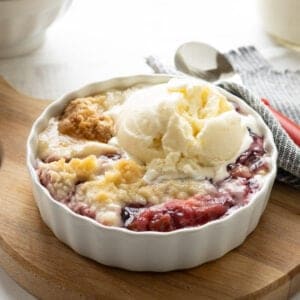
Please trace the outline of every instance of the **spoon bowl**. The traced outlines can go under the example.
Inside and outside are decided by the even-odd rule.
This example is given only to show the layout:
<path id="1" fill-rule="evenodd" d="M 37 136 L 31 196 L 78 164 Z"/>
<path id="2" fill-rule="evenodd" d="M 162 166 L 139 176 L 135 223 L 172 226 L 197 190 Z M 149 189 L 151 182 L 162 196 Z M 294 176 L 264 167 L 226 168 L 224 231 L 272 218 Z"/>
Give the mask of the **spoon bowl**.
<path id="1" fill-rule="evenodd" d="M 233 68 L 227 58 L 215 48 L 207 44 L 200 42 L 189 42 L 181 45 L 176 51 L 174 60 L 176 68 L 182 72 L 189 75 L 198 77 L 211 82 L 219 80 L 221 78 L 232 77 L 235 73 Z"/>

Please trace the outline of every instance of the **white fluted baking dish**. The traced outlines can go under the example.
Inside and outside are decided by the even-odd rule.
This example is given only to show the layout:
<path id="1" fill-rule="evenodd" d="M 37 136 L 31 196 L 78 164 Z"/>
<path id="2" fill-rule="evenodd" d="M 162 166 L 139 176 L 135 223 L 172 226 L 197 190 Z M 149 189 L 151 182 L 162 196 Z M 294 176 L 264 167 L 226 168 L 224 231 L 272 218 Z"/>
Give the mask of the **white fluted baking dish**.
<path id="1" fill-rule="evenodd" d="M 167 271 L 179 269 L 190 268 L 220 257 L 241 244 L 245 239 L 256 227 L 268 201 L 276 173 L 276 166 L 277 152 L 271 132 L 258 114 L 238 98 L 221 89 L 220 90 L 227 98 L 238 103 L 244 112 L 254 115 L 264 136 L 265 147 L 270 155 L 270 170 L 264 177 L 264 182 L 262 187 L 251 199 L 248 204 L 232 212 L 226 216 L 198 227 L 185 228 L 170 232 L 136 232 L 117 227 L 106 227 L 89 218 L 76 214 L 63 204 L 53 199 L 46 188 L 41 185 L 34 166 L 37 156 L 37 149 L 38 135 L 47 125 L 50 118 L 59 115 L 69 101 L 75 98 L 96 94 L 114 88 L 126 88 L 138 84 L 156 84 L 168 81 L 171 76 L 153 75 L 138 75 L 129 77 L 115 78 L 87 85 L 80 89 L 70 93 L 48 106 L 34 124 L 29 136 L 27 146 L 27 163 L 32 181 L 34 197 L 43 220 L 60 240 L 82 255 L 93 259 L 102 264 L 138 271 Z"/>

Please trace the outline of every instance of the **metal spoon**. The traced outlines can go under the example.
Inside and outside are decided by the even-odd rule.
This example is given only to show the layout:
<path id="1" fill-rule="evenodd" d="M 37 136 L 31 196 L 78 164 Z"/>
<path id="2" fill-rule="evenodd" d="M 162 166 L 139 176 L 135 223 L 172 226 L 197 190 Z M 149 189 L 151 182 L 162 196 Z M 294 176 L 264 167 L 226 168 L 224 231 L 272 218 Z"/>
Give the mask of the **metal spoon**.
<path id="1" fill-rule="evenodd" d="M 219 80 L 234 76 L 235 72 L 232 66 L 226 57 L 215 48 L 207 44 L 200 42 L 189 42 L 180 46 L 177 50 L 175 54 L 175 65 L 177 69 L 186 74 L 198 77 L 210 82 Z"/>

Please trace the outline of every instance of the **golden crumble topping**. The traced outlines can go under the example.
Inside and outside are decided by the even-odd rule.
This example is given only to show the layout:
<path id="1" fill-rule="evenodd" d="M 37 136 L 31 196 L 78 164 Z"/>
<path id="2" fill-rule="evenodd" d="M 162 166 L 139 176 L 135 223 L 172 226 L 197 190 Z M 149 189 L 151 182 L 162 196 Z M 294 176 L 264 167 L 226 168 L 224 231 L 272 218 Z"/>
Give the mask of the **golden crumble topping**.
<path id="1" fill-rule="evenodd" d="M 75 158 L 74 158 L 67 162 L 63 159 L 45 164 L 42 165 L 47 169 L 57 173 L 64 177 L 66 181 L 69 176 L 75 176 L 77 181 L 85 181 L 91 179 L 93 175 L 95 175 L 96 172 L 98 167 L 97 164 L 97 160 L 95 156 L 91 155 L 83 159 Z"/>
<path id="2" fill-rule="evenodd" d="M 106 173 L 105 175 L 105 179 L 104 179 L 106 183 L 114 183 L 115 185 L 119 185 L 123 183 L 128 184 L 133 183 L 140 179 L 143 175 L 144 173 L 144 169 L 143 167 L 132 160 L 121 159 L 114 165 L 114 169 L 111 171 Z"/>
<path id="3" fill-rule="evenodd" d="M 100 142 L 106 143 L 110 140 L 113 135 L 113 122 L 112 118 L 103 114 L 107 107 L 105 100 L 105 96 L 97 96 L 93 97 L 79 98 L 71 101 L 64 111 L 60 119 L 58 128 L 61 133 L 69 135 L 74 137 L 87 139 L 88 140 L 96 140 Z"/>
<path id="4" fill-rule="evenodd" d="M 83 159 L 74 158 L 67 162 L 63 159 L 49 163 L 41 163 L 39 170 L 39 174 L 41 182 L 46 186 L 52 195 L 56 198 L 60 200 L 67 200 L 67 198 L 77 182 L 89 180 L 93 178 L 97 171 L 97 160 L 95 156 L 91 155 Z"/>

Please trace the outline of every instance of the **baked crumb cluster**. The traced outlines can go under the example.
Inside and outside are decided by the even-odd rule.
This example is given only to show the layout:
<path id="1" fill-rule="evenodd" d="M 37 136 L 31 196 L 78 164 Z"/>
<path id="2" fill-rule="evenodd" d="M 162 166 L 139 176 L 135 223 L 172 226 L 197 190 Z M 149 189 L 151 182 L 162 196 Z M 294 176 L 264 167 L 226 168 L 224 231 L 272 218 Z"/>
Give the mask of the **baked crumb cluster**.
<path id="1" fill-rule="evenodd" d="M 125 227 L 130 230 L 141 231 L 153 230 L 158 231 L 169 231 L 185 227 L 200 225 L 225 215 L 234 209 L 248 202 L 250 195 L 260 188 L 258 177 L 263 175 L 268 171 L 263 144 L 263 138 L 250 132 L 252 143 L 248 149 L 241 154 L 236 161 L 227 167 L 228 176 L 223 180 L 215 181 L 211 178 L 205 178 L 200 180 L 193 178 L 172 178 L 163 180 L 149 181 L 145 175 L 147 171 L 147 164 L 134 159 L 119 146 L 116 136 L 116 132 L 118 109 L 130 94 L 135 92 L 137 87 L 121 91 L 110 91 L 99 95 L 80 98 L 70 101 L 60 116 L 52 118 L 44 131 L 40 133 L 38 150 L 37 169 L 41 184 L 46 187 L 53 198 L 63 203 L 75 212 L 84 216 L 94 219 L 104 225 Z"/>
<path id="2" fill-rule="evenodd" d="M 113 129 L 113 122 L 112 118 L 103 114 L 103 113 L 107 108 L 106 101 L 105 103 L 106 97 L 102 95 L 101 96 L 82 98 L 76 99 L 72 101 L 66 108 L 59 121 L 58 130 L 59 128 L 60 133 L 65 134 L 72 136 L 76 138 L 80 138 L 90 140 L 95 140 L 100 142 L 107 143 L 111 139 L 114 134 Z"/>

